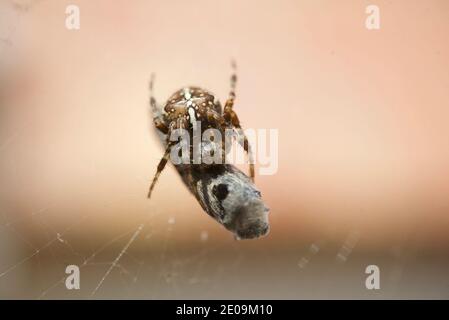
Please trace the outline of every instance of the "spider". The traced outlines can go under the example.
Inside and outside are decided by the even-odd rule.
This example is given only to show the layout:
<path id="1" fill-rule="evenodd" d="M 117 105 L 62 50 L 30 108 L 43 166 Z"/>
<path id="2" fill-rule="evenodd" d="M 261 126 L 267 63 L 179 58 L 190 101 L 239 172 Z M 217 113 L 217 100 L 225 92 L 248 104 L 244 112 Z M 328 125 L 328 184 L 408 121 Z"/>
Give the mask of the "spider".
<path id="1" fill-rule="evenodd" d="M 170 136 L 174 129 L 184 129 L 192 131 L 197 121 L 201 121 L 201 131 L 210 128 L 218 129 L 224 138 L 225 129 L 233 129 L 243 136 L 243 144 L 239 138 L 240 143 L 249 157 L 249 174 L 252 181 L 254 182 L 255 173 L 251 150 L 247 137 L 244 133 L 237 115 L 233 108 L 236 95 L 235 91 L 237 79 L 236 70 L 236 63 L 232 61 L 232 74 L 230 78 L 230 90 L 228 98 L 223 109 L 218 99 L 207 90 L 195 86 L 184 87 L 177 91 L 169 98 L 164 107 L 162 113 L 159 108 L 153 93 L 154 79 L 154 75 L 151 76 L 149 88 L 150 90 L 150 104 L 153 114 L 153 121 L 155 126 L 161 133 L 166 135 L 167 142 L 165 151 L 163 156 L 159 163 L 148 193 L 149 199 L 161 173 L 165 167 L 170 157 L 170 152 L 176 141 L 170 141 Z"/>

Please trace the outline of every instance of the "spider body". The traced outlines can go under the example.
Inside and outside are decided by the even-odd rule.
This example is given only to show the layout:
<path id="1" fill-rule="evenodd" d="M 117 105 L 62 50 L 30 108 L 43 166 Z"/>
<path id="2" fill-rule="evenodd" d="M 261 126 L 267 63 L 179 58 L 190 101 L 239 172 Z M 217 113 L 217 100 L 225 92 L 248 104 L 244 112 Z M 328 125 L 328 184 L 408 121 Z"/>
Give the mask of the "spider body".
<path id="1" fill-rule="evenodd" d="M 173 94 L 168 100 L 163 110 L 166 112 L 168 121 L 173 121 L 180 117 L 190 118 L 194 118 L 200 121 L 205 118 L 208 111 L 212 110 L 221 114 L 221 107 L 218 100 L 215 99 L 214 95 L 203 89 L 196 87 L 184 87 Z"/>
<path id="2" fill-rule="evenodd" d="M 168 130 L 170 130 L 170 122 L 174 128 L 179 128 L 186 129 L 191 131 L 195 126 L 196 122 L 199 121 L 203 124 L 202 131 L 211 127 L 218 129 L 221 131 L 225 128 L 224 119 L 221 119 L 221 104 L 211 93 L 198 87 L 189 87 L 185 87 L 177 91 L 169 98 L 164 107 L 164 122 L 168 124 Z"/>
<path id="3" fill-rule="evenodd" d="M 198 87 L 193 86 L 183 87 L 170 96 L 161 112 L 153 95 L 153 76 L 150 82 L 150 104 L 152 109 L 154 125 L 161 133 L 167 135 L 167 143 L 165 153 L 159 164 L 148 194 L 149 198 L 159 176 L 169 159 L 171 149 L 175 143 L 169 139 L 173 131 L 177 129 L 185 129 L 191 132 L 194 130 L 197 122 L 201 122 L 201 131 L 211 128 L 219 130 L 224 141 L 225 137 L 225 129 L 235 129 L 244 138 L 238 140 L 244 149 L 248 154 L 249 158 L 250 178 L 254 182 L 254 166 L 250 146 L 248 140 L 241 127 L 239 119 L 233 108 L 235 96 L 235 89 L 237 77 L 234 72 L 231 77 L 231 89 L 223 111 L 219 100 L 208 91 Z M 223 161 L 226 153 L 225 146 L 225 142 L 221 144 L 222 152 L 221 154 Z M 232 64 L 235 71 L 235 63 Z M 189 147 L 192 149 L 192 142 Z"/>
<path id="4" fill-rule="evenodd" d="M 268 234 L 269 226 L 267 216 L 269 211 L 261 199 L 261 195 L 254 185 L 254 166 L 250 147 L 247 138 L 244 134 L 237 116 L 233 109 L 235 94 L 236 75 L 231 75 L 231 91 L 223 109 L 217 98 L 207 90 L 192 86 L 184 87 L 177 91 L 168 99 L 163 108 L 159 108 L 153 94 L 153 76 L 150 82 L 150 103 L 152 110 L 154 124 L 160 135 L 165 148 L 165 153 L 159 164 L 148 193 L 149 198 L 161 173 L 169 159 L 171 150 L 175 142 L 170 140 L 171 133 L 177 129 L 184 129 L 193 134 L 199 122 L 201 127 L 201 133 L 210 127 L 219 130 L 224 141 L 226 129 L 233 129 L 244 137 L 238 141 L 249 156 L 249 178 L 239 170 L 230 164 L 183 163 L 175 165 L 185 184 L 194 195 L 204 210 L 212 217 L 235 234 L 237 238 L 255 238 Z M 222 157 L 226 154 L 225 143 L 221 143 Z M 193 148 L 193 139 L 191 139 L 189 148 Z M 200 142 L 200 148 L 205 148 Z"/>

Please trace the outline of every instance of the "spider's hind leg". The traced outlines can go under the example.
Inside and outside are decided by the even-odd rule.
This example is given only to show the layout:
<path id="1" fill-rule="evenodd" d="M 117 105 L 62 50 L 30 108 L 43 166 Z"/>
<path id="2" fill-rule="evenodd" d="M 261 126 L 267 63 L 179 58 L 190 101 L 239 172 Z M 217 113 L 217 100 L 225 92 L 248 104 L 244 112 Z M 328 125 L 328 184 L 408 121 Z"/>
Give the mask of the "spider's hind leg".
<path id="1" fill-rule="evenodd" d="M 239 144 L 243 147 L 244 151 L 248 154 L 249 168 L 249 174 L 252 181 L 253 183 L 255 180 L 255 170 L 254 159 L 252 151 L 251 146 L 247 137 L 240 125 L 239 123 L 238 125 L 234 125 L 234 126 L 237 130 L 237 132 L 239 136 L 237 137 Z M 243 137 L 243 143 L 241 138 L 241 137 Z M 238 117 L 237 120 L 238 122 Z"/>
<path id="2" fill-rule="evenodd" d="M 228 126 L 236 128 L 239 136 L 243 136 L 243 143 L 239 137 L 238 140 L 239 144 L 243 147 L 245 152 L 248 154 L 249 162 L 249 172 L 251 180 L 254 182 L 255 175 L 254 160 L 250 144 L 247 137 L 244 133 L 240 123 L 239 119 L 235 111 L 233 110 L 234 102 L 236 96 L 235 92 L 237 79 L 237 68 L 236 64 L 234 60 L 231 61 L 232 72 L 230 80 L 230 90 L 229 95 L 223 110 L 223 116 Z"/>

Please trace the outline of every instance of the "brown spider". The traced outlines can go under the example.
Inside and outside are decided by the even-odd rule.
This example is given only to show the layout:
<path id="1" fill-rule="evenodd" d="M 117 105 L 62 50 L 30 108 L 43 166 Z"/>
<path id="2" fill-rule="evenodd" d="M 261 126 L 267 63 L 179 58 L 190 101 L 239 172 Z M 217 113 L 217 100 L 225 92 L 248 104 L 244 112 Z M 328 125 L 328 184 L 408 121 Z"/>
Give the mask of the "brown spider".
<path id="1" fill-rule="evenodd" d="M 170 157 L 171 149 L 176 142 L 169 139 L 172 132 L 176 129 L 185 129 L 191 132 L 197 120 L 201 122 L 201 134 L 208 128 L 213 128 L 217 129 L 222 133 L 222 137 L 225 137 L 225 129 L 235 129 L 238 133 L 243 135 L 243 143 L 239 140 L 250 159 L 249 168 L 249 173 L 252 181 L 254 181 L 254 167 L 249 142 L 241 127 L 238 117 L 233 108 L 235 97 L 235 90 L 237 78 L 236 73 L 236 63 L 232 62 L 233 73 L 230 79 L 230 93 L 223 110 L 219 101 L 208 91 L 195 86 L 185 87 L 175 92 L 166 103 L 164 107 L 164 112 L 160 112 L 153 94 L 154 75 L 151 77 L 150 86 L 150 104 L 152 109 L 154 125 L 161 133 L 167 135 L 167 142 L 165 152 L 163 157 L 158 164 L 156 173 L 154 177 L 148 193 L 149 199 L 153 189 L 159 177 Z"/>

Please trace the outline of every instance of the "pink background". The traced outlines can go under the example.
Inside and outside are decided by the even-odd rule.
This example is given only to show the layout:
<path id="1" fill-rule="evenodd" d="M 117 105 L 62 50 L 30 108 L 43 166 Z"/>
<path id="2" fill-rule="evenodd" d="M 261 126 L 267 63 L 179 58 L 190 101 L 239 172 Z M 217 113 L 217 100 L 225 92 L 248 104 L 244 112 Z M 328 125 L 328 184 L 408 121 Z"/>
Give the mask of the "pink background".
<path id="1" fill-rule="evenodd" d="M 149 219 L 147 233 L 155 240 L 138 239 L 131 247 L 138 251 L 158 250 L 169 232 L 173 246 L 182 252 L 205 245 L 199 242 L 201 231 L 208 234 L 207 247 L 223 246 L 220 253 L 232 255 L 235 249 L 245 258 L 249 253 L 295 251 L 304 250 L 311 241 L 321 237 L 340 245 L 346 233 L 355 230 L 362 236 L 357 248 L 364 254 L 404 245 L 439 252 L 447 252 L 449 219 L 449 90 L 449 1 L 329 1 L 111 1 L 93 0 L 61 1 L 43 0 L 21 14 L 12 41 L 14 66 L 2 91 L 0 122 L 0 201 L 4 221 L 18 221 L 12 230 L 0 231 L 7 238 L 1 246 L 13 253 L 1 262 L 0 273 L 32 253 L 60 233 L 77 252 L 88 253 L 117 236 L 132 231 L 140 223 Z M 207 216 L 182 184 L 173 167 L 169 166 L 163 173 L 150 201 L 146 199 L 146 192 L 163 150 L 149 127 L 147 87 L 150 73 L 156 72 L 155 94 L 161 104 L 173 92 L 183 85 L 199 85 L 216 93 L 223 103 L 228 92 L 231 56 L 239 64 L 236 109 L 245 127 L 279 129 L 279 171 L 274 176 L 257 176 L 256 181 L 271 212 L 271 233 L 267 238 L 246 242 L 234 242 L 231 234 Z M 18 276 L 28 289 L 17 288 L 13 294 L 5 289 L 3 296 L 36 296 L 59 277 L 28 272 L 37 263 L 33 257 L 0 279 L 0 283 Z M 72 32 L 65 28 L 65 6 L 76 3 L 81 9 L 81 30 Z M 382 29 L 370 31 L 365 28 L 365 7 L 370 4 L 379 5 Z M 48 252 L 42 252 L 41 264 L 60 268 Z M 113 243 L 108 261 L 112 261 L 124 243 Z M 79 255 L 67 253 L 64 263 L 83 261 Z M 93 282 L 97 282 L 107 267 L 97 267 Z M 32 290 L 24 277 L 39 278 Z M 174 217 L 174 230 L 167 232 L 167 221 Z M 113 295 L 104 288 L 105 298 Z"/>

